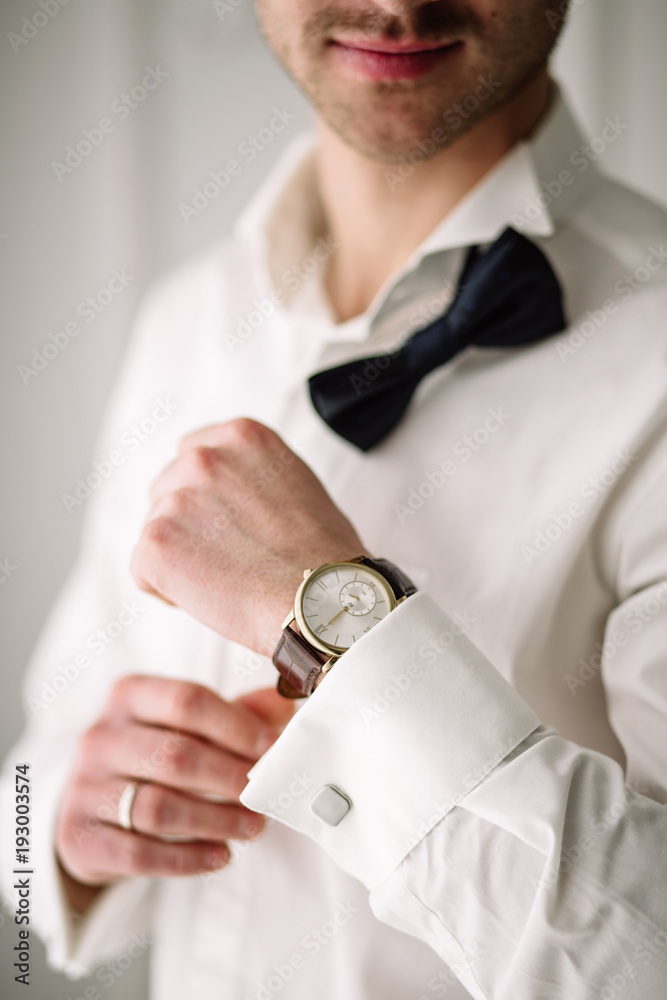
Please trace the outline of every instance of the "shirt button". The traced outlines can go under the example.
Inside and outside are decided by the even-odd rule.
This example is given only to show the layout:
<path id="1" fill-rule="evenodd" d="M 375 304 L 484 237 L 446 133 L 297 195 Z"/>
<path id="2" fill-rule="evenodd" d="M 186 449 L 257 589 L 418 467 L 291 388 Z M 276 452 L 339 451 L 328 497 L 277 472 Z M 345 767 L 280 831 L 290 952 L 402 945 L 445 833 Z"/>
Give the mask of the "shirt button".
<path id="1" fill-rule="evenodd" d="M 336 827 L 352 807 L 352 802 L 343 792 L 331 785 L 325 785 L 315 794 L 310 803 L 311 811 L 329 825 Z"/>

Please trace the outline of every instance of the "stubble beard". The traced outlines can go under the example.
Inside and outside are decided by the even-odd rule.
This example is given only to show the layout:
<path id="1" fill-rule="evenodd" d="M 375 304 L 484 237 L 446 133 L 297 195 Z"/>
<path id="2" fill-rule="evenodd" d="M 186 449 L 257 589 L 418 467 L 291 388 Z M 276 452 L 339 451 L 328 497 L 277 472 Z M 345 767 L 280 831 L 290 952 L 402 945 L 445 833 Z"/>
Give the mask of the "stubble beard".
<path id="1" fill-rule="evenodd" d="M 444 62 L 421 79 L 378 82 L 350 78 L 341 68 L 337 70 L 324 41 L 329 30 L 347 26 L 332 14 L 331 25 L 322 17 L 303 27 L 298 58 L 265 30 L 270 45 L 298 87 L 303 91 L 326 126 L 346 144 L 366 158 L 391 166 L 402 162 L 417 149 L 427 159 L 452 145 L 523 90 L 544 68 L 559 35 L 538 15 L 508 17 L 493 40 L 485 35 L 485 27 L 464 6 L 456 11 L 450 9 L 437 25 L 432 24 L 417 37 L 437 39 L 458 33 L 464 40 L 464 50 L 444 55 Z M 457 105 L 465 108 L 465 115 L 454 112 Z M 385 26 L 378 23 L 376 37 Z"/>

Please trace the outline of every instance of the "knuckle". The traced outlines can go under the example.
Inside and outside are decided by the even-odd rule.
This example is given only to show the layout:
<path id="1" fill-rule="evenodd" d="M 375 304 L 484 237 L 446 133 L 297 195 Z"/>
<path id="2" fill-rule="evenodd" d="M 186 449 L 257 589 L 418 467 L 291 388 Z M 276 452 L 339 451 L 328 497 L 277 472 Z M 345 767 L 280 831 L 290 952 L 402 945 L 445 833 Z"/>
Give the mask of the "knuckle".
<path id="1" fill-rule="evenodd" d="M 236 836 L 245 838 L 251 832 L 256 832 L 263 829 L 264 824 L 261 817 L 254 815 L 249 819 L 246 812 L 242 811 L 238 811 L 234 818 L 233 824 Z"/>
<path id="2" fill-rule="evenodd" d="M 79 740 L 79 750 L 84 760 L 97 755 L 102 744 L 106 736 L 106 727 L 102 721 L 97 721 L 82 733 Z"/>
<path id="3" fill-rule="evenodd" d="M 250 765 L 239 760 L 230 763 L 227 779 L 231 792 L 238 797 L 248 783 L 247 773 L 249 769 Z"/>
<path id="4" fill-rule="evenodd" d="M 171 757 L 170 766 L 172 772 L 175 777 L 180 777 L 191 776 L 196 772 L 199 758 L 198 749 L 192 740 L 185 740 L 173 753 Z"/>
<path id="5" fill-rule="evenodd" d="M 137 796 L 134 809 L 135 822 L 141 826 L 145 826 L 151 831 L 159 831 L 172 825 L 175 812 L 171 796 L 166 790 L 154 785 L 148 784 L 142 787 L 142 794 Z"/>
<path id="6" fill-rule="evenodd" d="M 266 426 L 248 417 L 242 417 L 232 420 L 228 425 L 228 429 L 232 440 L 244 445 L 259 445 L 267 443 L 274 435 Z"/>
<path id="7" fill-rule="evenodd" d="M 197 747 L 193 744 L 189 742 L 179 747 L 174 753 L 171 759 L 170 769 L 173 777 L 177 779 L 184 780 L 195 777 L 199 769 L 199 755 Z"/>
<path id="8" fill-rule="evenodd" d="M 122 845 L 118 848 L 120 864 L 123 870 L 130 874 L 141 874 L 148 870 L 150 862 L 150 843 L 146 842 L 140 835 L 132 835 L 125 839 Z"/>
<path id="9" fill-rule="evenodd" d="M 175 845 L 165 856 L 163 866 L 169 874 L 176 876 L 192 873 L 198 869 L 194 861 L 193 852 L 186 847 L 180 847 Z"/>
<path id="10" fill-rule="evenodd" d="M 172 536 L 178 526 L 177 522 L 174 522 L 173 518 L 178 518 L 192 508 L 196 502 L 196 495 L 193 489 L 186 487 L 181 487 L 174 490 L 165 496 L 161 502 L 162 517 L 163 516 L 170 521 Z"/>
<path id="11" fill-rule="evenodd" d="M 197 474 L 203 475 L 208 478 L 215 473 L 218 467 L 220 458 L 218 450 L 214 448 L 200 445 L 192 449 L 188 454 L 188 458 L 194 469 Z"/>
<path id="12" fill-rule="evenodd" d="M 146 523 L 142 531 L 141 540 L 144 547 L 150 550 L 162 549 L 170 545 L 173 540 L 176 528 L 172 518 L 162 513 Z"/>
<path id="13" fill-rule="evenodd" d="M 127 675 L 116 680 L 111 689 L 109 696 L 109 702 L 115 706 L 121 706 L 127 704 L 133 694 L 136 683 L 135 676 Z"/>
<path id="14" fill-rule="evenodd" d="M 203 712 L 207 698 L 207 692 L 202 686 L 195 683 L 185 681 L 178 684 L 174 691 L 173 698 L 173 714 L 176 723 L 189 722 L 196 716 Z"/>

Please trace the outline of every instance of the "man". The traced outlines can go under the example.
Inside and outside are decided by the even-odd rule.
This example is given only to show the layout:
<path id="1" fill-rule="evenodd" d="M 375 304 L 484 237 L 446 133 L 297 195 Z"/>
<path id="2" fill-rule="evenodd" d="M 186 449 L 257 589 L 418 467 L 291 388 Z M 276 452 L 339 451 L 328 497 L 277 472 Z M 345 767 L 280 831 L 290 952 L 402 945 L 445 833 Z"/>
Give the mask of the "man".
<path id="1" fill-rule="evenodd" d="M 542 0 L 411 3 L 260 0 L 258 11 L 268 42 L 316 108 L 317 136 L 298 139 L 228 241 L 163 283 L 146 306 L 99 447 L 106 456 L 152 406 L 169 415 L 139 463 L 120 465 L 92 503 L 82 561 L 43 639 L 26 689 L 36 717 L 15 754 L 32 762 L 40 925 L 56 963 L 76 974 L 150 936 L 154 940 L 153 991 L 155 997 L 294 997 L 659 998 L 667 971 L 666 858 L 667 718 L 667 402 L 662 275 L 667 218 L 661 210 L 600 175 L 547 69 L 564 6 Z M 601 141 L 609 143 L 627 126 L 610 118 Z"/>

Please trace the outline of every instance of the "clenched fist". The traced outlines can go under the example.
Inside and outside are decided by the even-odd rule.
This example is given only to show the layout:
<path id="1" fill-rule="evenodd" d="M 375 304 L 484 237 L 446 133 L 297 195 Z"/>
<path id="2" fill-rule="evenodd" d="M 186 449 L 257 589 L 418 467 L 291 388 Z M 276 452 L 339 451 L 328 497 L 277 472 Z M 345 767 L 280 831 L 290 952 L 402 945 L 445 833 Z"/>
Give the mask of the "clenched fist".
<path id="1" fill-rule="evenodd" d="M 151 498 L 153 506 L 132 559 L 133 576 L 142 589 L 180 607 L 222 635 L 264 655 L 271 655 L 279 638 L 281 622 L 290 609 L 305 568 L 368 554 L 352 525 L 337 508 L 311 470 L 266 426 L 246 418 L 201 430 L 184 439 L 178 457 L 153 484 Z"/>

